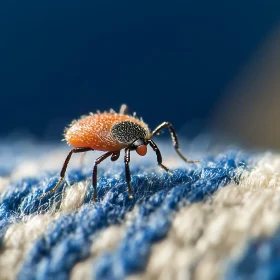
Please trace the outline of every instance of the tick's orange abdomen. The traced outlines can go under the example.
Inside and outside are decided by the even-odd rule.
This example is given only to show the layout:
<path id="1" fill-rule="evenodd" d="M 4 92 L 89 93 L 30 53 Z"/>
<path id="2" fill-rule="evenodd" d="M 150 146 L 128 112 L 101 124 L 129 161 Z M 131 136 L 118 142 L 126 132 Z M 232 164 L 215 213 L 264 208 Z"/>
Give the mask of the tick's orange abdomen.
<path id="1" fill-rule="evenodd" d="M 111 133 L 111 129 L 114 124 L 125 121 L 129 121 L 134 122 L 138 124 L 147 130 L 149 138 L 149 131 L 147 125 L 142 121 L 138 119 L 131 116 L 121 114 L 113 113 L 96 113 L 98 114 L 93 114 L 83 117 L 77 121 L 74 121 L 66 131 L 65 134 L 65 140 L 71 145 L 77 148 L 80 147 L 87 147 L 91 148 L 95 150 L 104 151 L 116 151 L 122 149 L 127 146 L 127 144 L 118 142 Z"/>

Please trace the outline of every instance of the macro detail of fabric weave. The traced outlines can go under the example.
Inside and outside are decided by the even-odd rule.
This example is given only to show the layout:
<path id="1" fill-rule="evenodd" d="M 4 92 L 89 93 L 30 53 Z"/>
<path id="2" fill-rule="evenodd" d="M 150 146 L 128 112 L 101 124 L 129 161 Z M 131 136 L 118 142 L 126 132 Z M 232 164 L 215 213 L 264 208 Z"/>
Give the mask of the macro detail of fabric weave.
<path id="1" fill-rule="evenodd" d="M 199 153 L 189 151 L 183 144 L 182 150 L 189 158 L 200 160 L 195 164 L 189 164 L 182 161 L 176 154 L 169 143 L 159 143 L 165 164 L 172 170 L 170 175 L 157 166 L 155 155 L 151 152 L 144 158 L 132 154 L 131 165 L 132 185 L 134 192 L 134 199 L 129 199 L 126 186 L 123 160 L 112 162 L 108 160 L 99 166 L 98 173 L 98 202 L 92 203 L 93 190 L 91 186 L 91 176 L 92 164 L 99 153 L 89 152 L 83 165 L 80 161 L 80 156 L 73 156 L 65 180 L 57 192 L 40 199 L 44 192 L 53 188 L 59 179 L 59 173 L 67 151 L 65 147 L 24 142 L 0 143 L 0 279 L 165 279 L 251 279 L 274 279 L 279 271 L 275 262 L 279 260 L 280 192 L 280 156 L 272 153 L 251 153 L 237 149 L 227 148 Z"/>

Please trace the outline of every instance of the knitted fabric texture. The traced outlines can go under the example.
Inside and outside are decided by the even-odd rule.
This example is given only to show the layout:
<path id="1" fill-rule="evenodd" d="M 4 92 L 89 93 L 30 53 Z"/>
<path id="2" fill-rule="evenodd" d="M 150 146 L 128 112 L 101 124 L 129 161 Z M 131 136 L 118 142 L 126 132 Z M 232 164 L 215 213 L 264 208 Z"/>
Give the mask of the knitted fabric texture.
<path id="1" fill-rule="evenodd" d="M 123 160 L 111 163 L 109 159 L 98 166 L 98 202 L 92 203 L 93 190 L 91 186 L 91 173 L 94 159 L 100 154 L 89 152 L 84 163 L 80 163 L 79 156 L 74 155 L 69 165 L 64 182 L 57 191 L 41 199 L 41 195 L 54 187 L 59 179 L 59 173 L 68 150 L 64 147 L 22 142 L 9 144 L 1 143 L 0 182 L 0 279 L 184 279 L 276 279 L 280 274 L 280 257 L 279 253 L 280 241 L 280 174 L 280 156 L 272 153 L 253 154 L 236 149 L 225 149 L 218 152 L 206 152 L 199 155 L 194 153 L 188 154 L 185 146 L 181 149 L 192 159 L 200 159 L 197 164 L 184 163 L 167 144 L 160 143 L 165 166 L 170 167 L 171 175 L 157 166 L 155 155 L 152 151 L 144 158 L 132 154 L 131 165 L 132 185 L 134 193 L 133 199 L 129 199 L 126 186 Z"/>

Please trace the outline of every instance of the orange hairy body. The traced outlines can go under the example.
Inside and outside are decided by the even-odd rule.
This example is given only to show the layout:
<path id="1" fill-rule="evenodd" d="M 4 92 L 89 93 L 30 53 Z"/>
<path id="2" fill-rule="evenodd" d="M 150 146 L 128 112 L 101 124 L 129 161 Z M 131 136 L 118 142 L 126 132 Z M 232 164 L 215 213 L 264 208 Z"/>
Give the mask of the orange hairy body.
<path id="1" fill-rule="evenodd" d="M 80 119 L 72 123 L 65 133 L 65 139 L 68 143 L 74 147 L 78 148 L 87 147 L 91 148 L 95 150 L 104 151 L 117 151 L 122 149 L 128 146 L 128 143 L 122 143 L 117 140 L 112 133 L 111 129 L 115 124 L 126 121 L 134 122 L 144 128 L 147 132 L 147 139 L 151 136 L 147 125 L 142 121 L 134 117 L 126 115 L 114 113 L 98 113 L 96 114 L 91 114 L 87 116 L 84 116 Z"/>

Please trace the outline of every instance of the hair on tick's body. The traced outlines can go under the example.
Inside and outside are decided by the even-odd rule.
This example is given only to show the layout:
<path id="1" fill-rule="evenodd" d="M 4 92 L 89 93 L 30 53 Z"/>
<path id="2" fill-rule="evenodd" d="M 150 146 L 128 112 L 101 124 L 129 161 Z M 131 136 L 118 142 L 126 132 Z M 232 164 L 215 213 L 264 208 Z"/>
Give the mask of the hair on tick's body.
<path id="1" fill-rule="evenodd" d="M 64 179 L 66 170 L 71 157 L 73 153 L 79 153 L 96 150 L 106 152 L 95 160 L 92 176 L 92 182 L 94 189 L 94 200 L 97 201 L 97 167 L 102 161 L 111 156 L 112 162 L 119 158 L 121 149 L 125 149 L 125 157 L 124 157 L 127 188 L 130 197 L 132 198 L 133 194 L 130 183 L 131 179 L 129 166 L 130 158 L 130 151 L 135 150 L 140 156 L 145 156 L 147 152 L 147 145 L 150 145 L 157 155 L 157 162 L 164 170 L 168 171 L 168 168 L 162 164 L 162 157 L 160 151 L 155 143 L 151 138 L 157 134 L 163 129 L 167 127 L 169 128 L 175 150 L 184 161 L 191 163 L 198 162 L 196 161 L 188 160 L 183 156 L 179 150 L 178 138 L 172 125 L 168 122 L 164 122 L 160 125 L 151 133 L 147 125 L 142 120 L 128 114 L 128 110 L 127 106 L 122 104 L 119 114 L 113 111 L 101 113 L 91 114 L 82 117 L 78 120 L 73 121 L 65 131 L 64 137 L 68 144 L 74 147 L 69 153 L 64 162 L 60 175 L 60 180 L 53 189 L 43 195 L 41 199 L 51 192 L 55 192 Z"/>
<path id="2" fill-rule="evenodd" d="M 149 138 L 150 132 L 147 125 L 143 121 L 131 116 L 113 112 L 105 113 L 90 114 L 90 115 L 81 117 L 79 120 L 72 122 L 69 128 L 65 130 L 65 140 L 71 145 L 77 148 L 86 147 L 101 151 L 115 151 L 123 149 L 137 138 Z"/>

